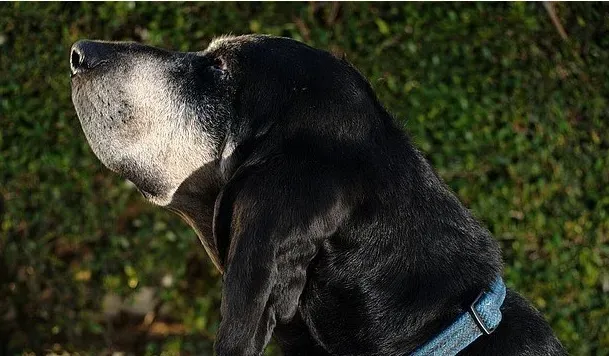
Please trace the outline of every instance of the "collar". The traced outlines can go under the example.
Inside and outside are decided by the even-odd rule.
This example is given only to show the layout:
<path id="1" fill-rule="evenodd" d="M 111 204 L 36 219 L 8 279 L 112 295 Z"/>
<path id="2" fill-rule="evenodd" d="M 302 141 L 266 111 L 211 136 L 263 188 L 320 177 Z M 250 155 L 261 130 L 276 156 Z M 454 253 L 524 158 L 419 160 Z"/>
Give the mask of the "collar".
<path id="1" fill-rule="evenodd" d="M 500 309 L 506 296 L 506 287 L 501 277 L 497 277 L 490 286 L 487 291 L 482 291 L 470 306 L 469 310 L 459 315 L 453 323 L 411 354 L 411 356 L 426 356 L 431 355 L 436 356 L 455 355 L 460 351 L 464 349 L 481 336 L 491 334 L 497 327 L 502 319 L 502 315 Z"/>

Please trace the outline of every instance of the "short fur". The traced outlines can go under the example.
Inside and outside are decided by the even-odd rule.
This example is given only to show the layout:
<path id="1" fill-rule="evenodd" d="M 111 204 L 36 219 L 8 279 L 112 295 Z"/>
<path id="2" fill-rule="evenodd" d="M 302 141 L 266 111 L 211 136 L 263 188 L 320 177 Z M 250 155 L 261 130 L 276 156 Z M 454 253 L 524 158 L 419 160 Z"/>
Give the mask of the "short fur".
<path id="1" fill-rule="evenodd" d="M 497 242 L 449 190 L 379 102 L 367 80 L 346 61 L 293 40 L 266 36 L 244 36 L 218 38 L 204 52 L 190 53 L 171 52 L 132 43 L 77 42 L 72 49 L 73 99 L 81 124 L 94 151 L 105 165 L 135 183 L 148 199 L 177 212 L 194 227 L 215 264 L 223 273 L 222 319 L 215 346 L 218 355 L 261 355 L 273 333 L 286 355 L 407 355 L 448 325 L 502 272 L 501 252 Z M 564 355 L 564 350 L 541 315 L 517 293 L 509 290 L 502 309 L 504 319 L 493 335 L 480 337 L 459 355 Z"/>

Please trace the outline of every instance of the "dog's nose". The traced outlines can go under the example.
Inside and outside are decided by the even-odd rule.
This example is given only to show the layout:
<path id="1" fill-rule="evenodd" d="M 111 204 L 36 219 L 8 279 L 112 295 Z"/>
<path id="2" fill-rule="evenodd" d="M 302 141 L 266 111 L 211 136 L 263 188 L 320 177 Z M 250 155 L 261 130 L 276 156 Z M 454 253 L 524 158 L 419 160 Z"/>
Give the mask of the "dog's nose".
<path id="1" fill-rule="evenodd" d="M 70 62 L 71 74 L 74 75 L 83 72 L 92 68 L 107 60 L 109 56 L 113 51 L 110 43 L 98 41 L 80 40 L 72 45 L 70 57 Z"/>

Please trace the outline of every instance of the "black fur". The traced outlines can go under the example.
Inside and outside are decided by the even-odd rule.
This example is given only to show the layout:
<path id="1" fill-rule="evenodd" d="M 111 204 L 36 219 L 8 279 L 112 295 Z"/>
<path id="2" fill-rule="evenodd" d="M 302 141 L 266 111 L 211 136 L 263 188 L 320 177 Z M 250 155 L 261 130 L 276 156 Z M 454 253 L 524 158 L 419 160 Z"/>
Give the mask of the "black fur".
<path id="1" fill-rule="evenodd" d="M 211 64 L 196 66 L 191 90 L 185 90 L 185 100 L 196 101 L 200 91 L 221 93 L 229 109 L 215 115 L 224 126 L 213 134 L 222 137 L 222 149 L 236 147 L 230 155 L 218 155 L 216 169 L 219 179 L 213 222 L 213 238 L 208 236 L 225 271 L 222 304 L 222 320 L 215 345 L 218 355 L 260 355 L 273 333 L 286 355 L 407 355 L 450 323 L 502 272 L 501 252 L 498 244 L 446 186 L 382 106 L 365 78 L 346 61 L 289 39 L 257 36 L 230 39 L 194 59 L 193 63 L 213 63 L 217 70 L 226 71 L 225 81 L 212 81 L 223 88 L 206 88 L 205 78 Z M 564 350 L 541 315 L 519 295 L 509 290 L 503 308 L 503 321 L 492 335 L 481 337 L 459 355 L 564 355 Z"/>

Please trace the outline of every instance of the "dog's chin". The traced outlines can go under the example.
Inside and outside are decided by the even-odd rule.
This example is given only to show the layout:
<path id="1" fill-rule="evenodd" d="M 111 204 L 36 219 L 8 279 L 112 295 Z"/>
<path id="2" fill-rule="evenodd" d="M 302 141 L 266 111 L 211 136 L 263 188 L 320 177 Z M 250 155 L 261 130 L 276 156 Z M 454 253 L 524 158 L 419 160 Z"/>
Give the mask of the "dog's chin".
<path id="1" fill-rule="evenodd" d="M 168 192 L 161 194 L 157 194 L 159 193 L 154 194 L 144 191 L 138 188 L 138 189 L 144 198 L 151 203 L 158 206 L 165 207 L 169 207 L 169 206 L 173 200 L 173 194 L 172 192 Z"/>
<path id="2" fill-rule="evenodd" d="M 123 157 L 111 168 L 122 177 L 132 182 L 145 198 L 150 202 L 156 205 L 163 206 L 167 206 L 172 200 L 173 195 L 179 184 L 172 184 L 173 179 L 160 169 L 150 165 L 144 166 L 141 161 L 134 158 L 127 157 Z"/>
<path id="3" fill-rule="evenodd" d="M 77 106 L 77 110 L 81 123 L 82 128 L 88 142 L 94 154 L 106 168 L 132 183 L 148 201 L 156 205 L 162 206 L 166 206 L 171 202 L 173 194 L 177 187 L 173 187 L 169 182 L 170 180 L 165 173 L 151 165 L 144 165 L 145 159 L 138 158 L 137 150 L 134 151 L 126 149 L 126 145 L 117 144 L 118 140 L 114 139 L 112 133 L 104 130 L 100 130 L 100 124 L 94 124 L 105 118 L 96 116 L 89 115 L 85 109 Z"/>
<path id="4" fill-rule="evenodd" d="M 172 187 L 167 184 L 160 184 L 156 182 L 150 182 L 145 180 L 147 179 L 140 177 L 126 177 L 124 173 L 118 172 L 122 177 L 134 184 L 136 188 L 147 201 L 155 205 L 163 207 L 168 207 L 172 203 L 177 187 Z"/>

